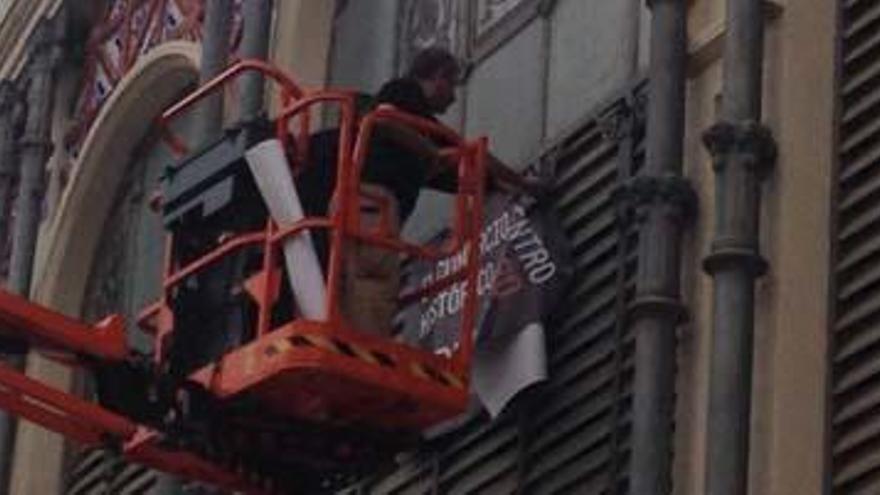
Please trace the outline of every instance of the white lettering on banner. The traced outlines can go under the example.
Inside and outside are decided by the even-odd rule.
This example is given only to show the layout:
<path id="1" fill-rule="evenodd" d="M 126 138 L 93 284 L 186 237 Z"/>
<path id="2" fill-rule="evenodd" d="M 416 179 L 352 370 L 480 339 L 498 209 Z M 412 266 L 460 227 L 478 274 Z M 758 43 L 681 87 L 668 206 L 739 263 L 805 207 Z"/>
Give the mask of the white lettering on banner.
<path id="1" fill-rule="evenodd" d="M 541 238 L 534 230 L 522 205 L 515 205 L 484 226 L 479 238 L 479 250 L 481 260 L 507 241 L 527 280 L 533 285 L 541 285 L 549 281 L 557 272 L 557 268 Z M 453 284 L 433 297 L 422 299 L 423 310 L 420 316 L 419 338 L 422 339 L 429 335 L 437 321 L 457 314 L 463 309 L 467 291 L 467 281 L 461 281 Z M 422 288 L 462 270 L 467 266 L 468 251 L 466 247 L 454 255 L 436 262 L 431 272 L 424 276 L 421 282 Z M 477 296 L 481 297 L 493 291 L 500 276 L 504 270 L 500 270 L 493 258 L 483 260 L 478 273 L 477 284 Z M 458 344 L 451 349 L 446 348 L 436 351 L 441 354 L 450 354 Z M 502 268 L 509 265 L 502 264 Z"/>

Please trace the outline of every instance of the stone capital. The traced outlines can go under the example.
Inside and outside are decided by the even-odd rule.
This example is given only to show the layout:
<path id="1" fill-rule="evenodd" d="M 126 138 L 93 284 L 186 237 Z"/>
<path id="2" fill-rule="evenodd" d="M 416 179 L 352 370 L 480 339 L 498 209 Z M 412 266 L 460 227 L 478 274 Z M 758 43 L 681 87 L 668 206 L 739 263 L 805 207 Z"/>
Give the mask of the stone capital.
<path id="1" fill-rule="evenodd" d="M 721 170 L 727 165 L 732 157 L 737 157 L 754 171 L 761 178 L 765 177 L 775 162 L 777 150 L 776 143 L 771 131 L 759 122 L 749 121 L 735 123 L 720 121 L 704 132 L 703 137 L 704 144 L 713 157 L 716 170 Z"/>
<path id="2" fill-rule="evenodd" d="M 679 176 L 667 175 L 669 176 L 638 176 L 628 181 L 614 194 L 619 206 L 617 211 L 635 213 L 636 218 L 644 217 L 647 210 L 656 209 L 662 209 L 675 217 L 683 223 L 688 222 L 696 215 L 698 202 L 696 194 L 689 181 Z"/>

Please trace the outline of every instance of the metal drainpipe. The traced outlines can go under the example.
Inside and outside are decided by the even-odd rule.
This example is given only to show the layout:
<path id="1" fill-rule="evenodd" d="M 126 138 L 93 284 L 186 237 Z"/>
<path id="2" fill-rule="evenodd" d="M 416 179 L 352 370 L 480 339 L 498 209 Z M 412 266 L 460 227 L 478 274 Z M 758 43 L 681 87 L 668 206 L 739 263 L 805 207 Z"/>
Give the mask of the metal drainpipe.
<path id="1" fill-rule="evenodd" d="M 244 28 L 241 51 L 242 58 L 267 59 L 271 30 L 272 7 L 273 3 L 271 0 L 251 0 L 243 2 L 243 12 Z M 241 118 L 244 123 L 252 123 L 262 114 L 264 106 L 264 78 L 259 74 L 251 72 L 242 76 L 241 95 Z"/>
<path id="2" fill-rule="evenodd" d="M 232 0 L 207 0 L 205 4 L 205 14 L 204 18 L 199 77 L 200 84 L 206 83 L 224 70 L 228 62 L 231 31 L 232 11 Z M 220 137 L 223 128 L 224 102 L 222 92 L 207 97 L 197 107 L 191 129 L 191 139 L 198 146 L 204 145 Z M 193 492 L 184 487 L 183 483 L 174 476 L 159 473 L 157 487 L 153 491 L 158 495 L 173 495 Z"/>
<path id="3" fill-rule="evenodd" d="M 712 352 L 710 370 L 706 493 L 710 495 L 747 494 L 754 327 L 754 281 L 766 271 L 766 263 L 759 253 L 760 186 L 775 160 L 775 142 L 769 130 L 761 124 L 764 16 L 762 0 L 728 0 L 721 120 L 704 133 L 704 143 L 712 155 L 716 177 L 716 231 L 709 256 L 705 259 L 704 268 L 713 278 L 714 294 Z"/>
<path id="4" fill-rule="evenodd" d="M 226 67 L 228 60 L 231 31 L 232 7 L 232 0 L 210 0 L 205 3 L 205 18 L 203 28 L 203 36 L 199 78 L 200 84 L 204 84 L 220 73 Z M 192 139 L 195 143 L 203 144 L 219 136 L 222 130 L 224 107 L 222 93 L 214 93 L 201 102 L 196 113 Z"/>
<path id="5" fill-rule="evenodd" d="M 683 147 L 686 87 L 687 32 L 687 3 L 681 0 L 648 0 L 652 15 L 647 121 L 647 160 L 644 171 L 625 186 L 624 194 L 639 226 L 638 262 L 635 298 L 630 307 L 629 319 L 636 339 L 631 474 L 631 490 L 634 495 L 670 495 L 676 352 L 676 330 L 687 314 L 680 298 L 681 233 L 696 207 L 695 195 L 689 183 L 682 177 Z"/>
<path id="6" fill-rule="evenodd" d="M 625 58 L 628 62 L 627 73 L 627 82 L 633 84 L 639 76 L 639 71 L 642 11 L 642 0 L 626 0 L 624 18 L 628 24 L 625 29 L 626 35 L 622 52 Z"/>
<path id="7" fill-rule="evenodd" d="M 203 83 L 212 78 L 224 68 L 228 57 L 231 11 L 231 0 L 211 0 L 206 3 L 206 15 L 200 78 Z M 244 21 L 244 32 L 241 51 L 242 58 L 254 58 L 265 59 L 267 55 L 271 21 L 271 2 L 267 0 L 244 0 L 242 7 L 242 14 Z M 200 111 L 195 129 L 196 134 L 193 138 L 195 142 L 205 143 L 219 135 L 222 128 L 223 106 L 222 95 L 217 94 L 216 99 L 206 101 Z M 263 103 L 263 78 L 255 74 L 247 74 L 242 77 L 241 90 L 241 112 L 242 120 L 246 125 L 256 120 L 262 111 Z M 198 493 L 198 491 L 187 490 L 171 476 L 162 475 L 157 490 L 162 495 L 172 495 L 184 493 Z"/>
<path id="8" fill-rule="evenodd" d="M 7 288 L 12 292 L 29 298 L 37 239 L 41 217 L 41 206 L 44 189 L 45 166 L 53 148 L 51 137 L 51 121 L 54 99 L 55 68 L 61 57 L 61 46 L 57 20 L 42 20 L 34 32 L 34 47 L 28 69 L 29 81 L 25 95 L 27 110 L 23 134 L 18 144 L 20 151 L 20 180 L 14 208 L 16 216 L 12 226 L 12 248 Z M 15 419 L 4 412 L 0 414 L 0 487 L 8 491 L 14 453 Z M 17 355 L 5 358 L 7 363 L 19 368 L 24 368 L 25 359 Z"/>

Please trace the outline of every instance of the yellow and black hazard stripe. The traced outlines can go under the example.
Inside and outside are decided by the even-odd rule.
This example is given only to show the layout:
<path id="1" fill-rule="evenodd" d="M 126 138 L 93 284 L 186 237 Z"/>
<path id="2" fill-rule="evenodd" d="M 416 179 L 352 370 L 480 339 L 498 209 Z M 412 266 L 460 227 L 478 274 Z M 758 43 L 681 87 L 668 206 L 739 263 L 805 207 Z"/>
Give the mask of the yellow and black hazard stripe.
<path id="1" fill-rule="evenodd" d="M 396 368 L 397 364 L 392 357 L 384 353 L 342 340 L 318 334 L 298 334 L 288 338 L 275 340 L 264 350 L 268 356 L 273 356 L 287 351 L 295 347 L 310 347 L 360 360 L 372 365 Z M 462 389 L 466 386 L 461 378 L 451 373 L 420 362 L 412 362 L 406 371 L 419 378 L 437 383 L 457 389 Z"/>
<path id="2" fill-rule="evenodd" d="M 464 383 L 460 378 L 453 374 L 427 365 L 419 362 L 412 362 L 410 368 L 412 373 L 420 378 L 437 382 L 450 387 L 460 389 L 464 388 Z"/>
<path id="3" fill-rule="evenodd" d="M 310 347 L 353 358 L 378 366 L 395 367 L 395 362 L 391 357 L 383 353 L 348 342 L 318 334 L 298 334 L 286 339 L 279 339 L 271 343 L 266 349 L 267 355 L 274 355 L 291 349 L 295 347 Z"/>

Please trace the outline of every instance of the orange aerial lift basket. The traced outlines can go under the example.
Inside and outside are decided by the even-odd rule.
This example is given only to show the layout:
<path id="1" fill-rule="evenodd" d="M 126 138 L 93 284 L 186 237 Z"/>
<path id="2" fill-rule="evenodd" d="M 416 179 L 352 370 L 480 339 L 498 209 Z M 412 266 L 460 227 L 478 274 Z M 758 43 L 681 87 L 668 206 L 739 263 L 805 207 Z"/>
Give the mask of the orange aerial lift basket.
<path id="1" fill-rule="evenodd" d="M 92 369 L 98 378 L 98 405 L 48 387 L 13 370 L 0 367 L 0 406 L 86 444 L 112 447 L 130 459 L 182 476 L 249 493 L 326 493 L 380 467 L 397 452 L 413 446 L 422 431 L 465 412 L 469 399 L 469 374 L 477 312 L 478 253 L 485 175 L 486 139 L 468 141 L 438 123 L 384 105 L 358 115 L 357 96 L 352 92 L 302 89 L 281 71 L 261 61 L 241 60 L 163 113 L 158 122 L 168 143 L 182 159 L 164 172 L 159 202 L 167 233 L 161 298 L 141 313 L 138 324 L 155 338 L 151 356 L 137 356 L 126 348 L 123 322 L 115 316 L 96 326 L 85 325 L 6 293 L 0 293 L 0 320 L 10 336 L 24 340 L 53 358 Z M 391 337 L 391 329 L 354 328 L 340 305 L 346 251 L 360 245 L 379 247 L 412 258 L 437 260 L 463 253 L 466 261 L 460 270 L 400 296 L 401 308 L 458 284 L 465 288 L 458 347 L 451 356 L 442 356 Z M 364 168 L 370 166 L 376 129 L 388 123 L 407 127 L 441 144 L 456 185 L 452 233 L 446 245 L 435 247 L 413 243 L 392 232 L 389 202 L 361 186 Z M 229 129 L 220 140 L 190 151 L 170 123 L 242 75 L 257 72 L 274 82 L 281 102 L 276 118 Z M 326 210 L 284 223 L 272 217 L 244 155 L 261 142 L 277 142 L 295 181 L 317 171 L 332 180 Z M 302 268 L 286 258 L 288 246 L 307 238 L 319 249 L 323 313 L 306 317 L 296 296 L 312 287 L 298 287 L 288 272 Z M 314 132 L 312 120 L 329 107 L 335 109 L 339 121 L 330 131 Z M 373 203 L 381 214 L 378 224 L 364 225 L 360 208 L 364 201 Z M 334 163 L 315 163 L 318 147 L 330 142 Z"/>

